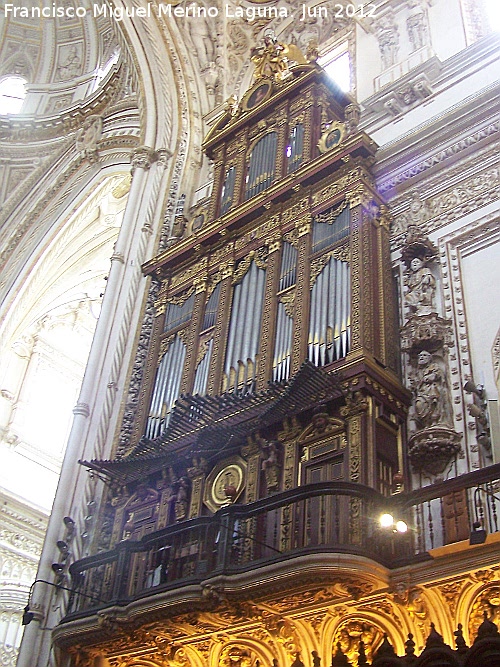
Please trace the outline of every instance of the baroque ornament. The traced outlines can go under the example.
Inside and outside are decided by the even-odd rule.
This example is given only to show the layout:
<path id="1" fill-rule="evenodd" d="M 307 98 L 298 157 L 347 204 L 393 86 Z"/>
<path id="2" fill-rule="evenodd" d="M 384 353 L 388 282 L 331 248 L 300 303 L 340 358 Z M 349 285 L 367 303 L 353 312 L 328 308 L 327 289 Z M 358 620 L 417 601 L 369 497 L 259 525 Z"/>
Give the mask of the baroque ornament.
<path id="1" fill-rule="evenodd" d="M 443 473 L 450 461 L 454 460 L 461 451 L 460 441 L 462 436 L 449 427 L 436 425 L 419 431 L 412 435 L 408 443 L 409 453 L 409 457 L 413 467 L 417 472 L 425 471 L 433 475 L 437 475 Z"/>

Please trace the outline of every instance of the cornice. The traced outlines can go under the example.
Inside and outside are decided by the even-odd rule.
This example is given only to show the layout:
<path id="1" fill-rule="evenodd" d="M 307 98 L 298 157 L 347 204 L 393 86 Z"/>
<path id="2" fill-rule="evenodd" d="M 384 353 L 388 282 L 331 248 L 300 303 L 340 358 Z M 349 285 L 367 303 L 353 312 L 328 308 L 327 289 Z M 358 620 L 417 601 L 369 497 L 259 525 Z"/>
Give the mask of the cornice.
<path id="1" fill-rule="evenodd" d="M 500 123 L 497 110 L 497 101 L 500 94 L 500 82 L 471 97 L 440 115 L 416 128 L 412 132 L 385 146 L 379 150 L 373 172 L 378 180 L 378 189 L 383 195 L 395 192 L 408 181 L 421 180 L 430 170 L 456 164 L 457 159 L 479 151 L 483 145 L 488 145 L 500 136 Z"/>
<path id="2" fill-rule="evenodd" d="M 494 34 L 486 37 L 442 62 L 435 56 L 429 59 L 392 83 L 384 86 L 380 91 L 360 101 L 363 109 L 359 128 L 370 134 L 382 128 L 389 122 L 393 121 L 395 117 L 395 111 L 389 102 L 393 99 L 400 100 L 400 115 L 407 113 L 427 100 L 436 98 L 442 93 L 473 74 L 498 58 L 500 39 L 498 35 Z M 422 95 L 416 95 L 421 99 L 409 104 L 402 103 L 398 95 L 398 91 L 421 80 L 430 85 L 429 89 Z"/>
<path id="3" fill-rule="evenodd" d="M 114 67 L 93 95 L 79 101 L 72 106 L 64 109 L 61 113 L 37 117 L 33 116 L 0 116 L 0 140 L 19 143 L 32 143 L 62 136 L 79 127 L 88 116 L 102 114 L 105 110 L 116 97 L 116 93 L 122 88 L 125 77 L 125 67 L 121 64 Z"/>

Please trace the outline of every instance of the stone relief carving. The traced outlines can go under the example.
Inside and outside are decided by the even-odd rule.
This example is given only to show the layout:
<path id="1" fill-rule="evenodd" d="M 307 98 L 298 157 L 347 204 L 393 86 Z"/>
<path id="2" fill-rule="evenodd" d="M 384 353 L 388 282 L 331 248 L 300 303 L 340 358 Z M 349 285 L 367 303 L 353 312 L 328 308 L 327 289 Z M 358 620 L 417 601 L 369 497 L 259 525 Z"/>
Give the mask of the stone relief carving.
<path id="1" fill-rule="evenodd" d="M 81 128 L 77 131 L 75 139 L 75 146 L 77 151 L 80 152 L 91 161 L 95 160 L 97 157 L 97 145 L 102 135 L 102 124 L 103 120 L 101 116 L 93 115 L 86 119 Z"/>
<path id="2" fill-rule="evenodd" d="M 376 31 L 382 63 L 383 69 L 387 69 L 396 64 L 398 60 L 399 42 L 399 33 L 394 18 L 389 15 L 380 18 L 376 27 Z"/>
<path id="3" fill-rule="evenodd" d="M 407 31 L 413 52 L 427 45 L 428 41 L 428 23 L 426 13 L 419 0 L 411 0 L 409 4 L 410 8 L 406 23 Z"/>
<path id="4" fill-rule="evenodd" d="M 408 277 L 406 283 L 408 290 L 405 296 L 405 300 L 406 304 L 413 313 L 417 315 L 427 315 L 435 311 L 435 303 L 436 281 L 430 270 L 423 259 L 419 257 L 415 257 L 411 260 L 408 272 Z"/>
<path id="5" fill-rule="evenodd" d="M 358 664 L 359 651 L 360 641 L 364 643 L 366 657 L 371 660 L 383 637 L 383 633 L 380 628 L 364 621 L 353 619 L 343 624 L 337 631 L 334 637 L 333 645 L 341 649 L 343 654 L 350 660 L 350 664 Z"/>
<path id="6" fill-rule="evenodd" d="M 70 46 L 65 48 L 61 48 L 60 55 L 60 64 L 57 68 L 56 77 L 57 81 L 68 81 L 80 75 L 82 68 L 82 44 L 73 44 Z"/>
<path id="7" fill-rule="evenodd" d="M 198 14 L 195 21 L 188 17 L 185 20 L 186 29 L 198 60 L 200 66 L 203 71 L 210 63 L 214 63 L 216 58 L 216 50 L 214 40 L 212 36 L 215 32 L 209 18 L 201 13 Z M 191 7 L 194 11 L 199 7 L 206 7 L 202 1 L 197 4 L 191 2 L 186 8 L 186 13 Z"/>
<path id="8" fill-rule="evenodd" d="M 414 393 L 415 418 L 419 427 L 423 428 L 440 424 L 448 424 L 450 420 L 450 411 L 448 405 L 448 391 L 446 379 L 443 368 L 444 364 L 437 363 L 437 358 L 426 350 L 420 350 L 417 359 L 417 366 L 411 379 L 412 388 Z"/>
<path id="9" fill-rule="evenodd" d="M 418 224 L 426 215 L 425 207 L 416 193 L 414 193 L 411 208 L 412 222 L 408 228 L 401 254 L 402 260 L 406 267 L 403 278 L 404 286 L 405 324 L 401 330 L 401 347 L 409 356 L 408 383 L 414 397 L 410 417 L 412 435 L 408 441 L 409 454 L 414 470 L 432 475 L 440 475 L 461 451 L 461 436 L 453 430 L 450 387 L 447 378 L 448 373 L 446 355 L 449 346 L 453 344 L 450 322 L 439 316 L 437 301 L 437 277 L 429 267 L 436 260 L 437 250 Z"/>

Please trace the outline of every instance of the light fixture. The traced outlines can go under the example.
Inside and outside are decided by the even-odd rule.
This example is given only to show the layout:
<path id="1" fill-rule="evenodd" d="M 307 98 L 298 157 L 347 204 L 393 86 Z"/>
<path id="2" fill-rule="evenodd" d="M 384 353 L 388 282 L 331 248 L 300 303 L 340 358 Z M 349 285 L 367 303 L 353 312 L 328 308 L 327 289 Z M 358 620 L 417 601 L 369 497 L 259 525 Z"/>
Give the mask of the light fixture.
<path id="1" fill-rule="evenodd" d="M 400 533 L 406 533 L 408 530 L 408 526 L 405 521 L 401 520 L 398 520 L 395 525 L 396 531 Z"/>
<path id="2" fill-rule="evenodd" d="M 64 568 L 64 564 L 58 563 L 53 563 L 51 567 L 53 571 L 56 575 L 60 576 L 63 574 Z"/>
<path id="3" fill-rule="evenodd" d="M 99 603 L 105 604 L 105 601 L 95 596 L 89 595 L 76 589 L 65 587 L 59 583 L 55 583 L 42 579 L 37 579 L 31 584 L 28 595 L 28 603 L 24 609 L 22 617 L 22 626 L 29 625 L 35 616 L 35 613 L 31 611 L 29 606 L 34 588 L 36 584 L 41 583 L 54 587 L 59 590 L 64 590 L 73 593 L 78 593 L 78 595 L 87 599 L 90 599 Z M 56 572 L 55 567 L 64 567 L 56 563 L 52 565 L 52 569 Z"/>
<path id="4" fill-rule="evenodd" d="M 61 540 L 58 540 L 56 544 L 58 549 L 60 552 L 63 558 L 65 559 L 68 557 L 69 553 L 69 549 L 68 545 L 65 541 Z"/>
<path id="5" fill-rule="evenodd" d="M 379 523 L 382 529 L 387 530 L 392 530 L 392 532 L 397 532 L 403 534 L 408 531 L 408 526 L 406 522 L 400 519 L 396 520 L 392 514 L 388 513 L 383 513 L 379 518 Z"/>
<path id="6" fill-rule="evenodd" d="M 75 522 L 70 516 L 66 516 L 62 519 L 66 527 L 68 534 L 68 535 L 72 535 L 75 529 Z"/>
<path id="7" fill-rule="evenodd" d="M 24 608 L 24 611 L 22 617 L 22 625 L 25 626 L 30 624 L 33 619 L 35 615 L 34 613 L 30 611 L 29 604 Z"/>
<path id="8" fill-rule="evenodd" d="M 394 525 L 394 519 L 392 515 L 388 513 L 385 513 L 380 516 L 379 521 L 381 527 L 385 529 L 390 528 Z"/>
<path id="9" fill-rule="evenodd" d="M 470 538 L 469 543 L 471 545 L 483 544 L 486 540 L 487 534 L 486 530 L 482 527 L 480 521 L 475 521 L 472 525 L 472 530 L 470 534 Z"/>
<path id="10" fill-rule="evenodd" d="M 468 393 L 472 393 L 476 394 L 479 398 L 482 398 L 484 391 L 484 386 L 479 384 L 477 386 L 472 380 L 468 380 L 465 384 L 464 386 L 464 390 Z"/>
<path id="11" fill-rule="evenodd" d="M 475 418 L 481 423 L 487 423 L 486 415 L 485 414 L 481 407 L 474 403 L 467 405 L 467 409 L 470 415 Z"/>

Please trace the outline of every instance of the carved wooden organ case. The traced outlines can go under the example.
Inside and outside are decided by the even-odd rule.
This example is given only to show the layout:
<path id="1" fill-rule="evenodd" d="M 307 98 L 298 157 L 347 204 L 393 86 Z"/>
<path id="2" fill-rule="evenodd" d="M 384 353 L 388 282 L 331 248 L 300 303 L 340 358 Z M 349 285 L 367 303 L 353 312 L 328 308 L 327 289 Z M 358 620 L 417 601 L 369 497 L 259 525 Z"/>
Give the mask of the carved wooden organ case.
<path id="1" fill-rule="evenodd" d="M 370 173 L 377 145 L 357 127 L 356 106 L 314 62 L 291 69 L 284 81 L 261 77 L 246 93 L 239 104 L 227 109 L 208 135 L 203 148 L 214 163 L 214 187 L 209 201 L 187 223 L 184 234 L 176 237 L 167 249 L 144 266 L 144 272 L 161 280 L 153 337 L 141 395 L 142 415 L 135 425 L 135 448 L 119 462 L 93 466 L 123 485 L 115 516 L 112 542 L 158 530 L 170 524 L 215 512 L 227 502 L 245 503 L 307 483 L 337 480 L 359 482 L 389 495 L 395 473 L 406 469 L 402 444 L 409 396 L 397 376 L 396 321 L 389 247 L 389 218 Z"/>

